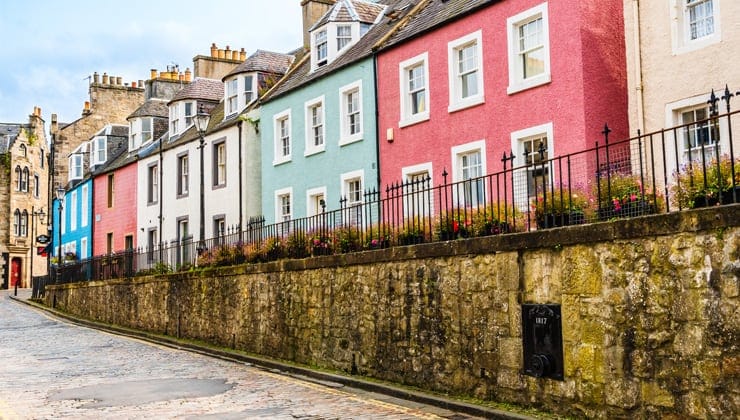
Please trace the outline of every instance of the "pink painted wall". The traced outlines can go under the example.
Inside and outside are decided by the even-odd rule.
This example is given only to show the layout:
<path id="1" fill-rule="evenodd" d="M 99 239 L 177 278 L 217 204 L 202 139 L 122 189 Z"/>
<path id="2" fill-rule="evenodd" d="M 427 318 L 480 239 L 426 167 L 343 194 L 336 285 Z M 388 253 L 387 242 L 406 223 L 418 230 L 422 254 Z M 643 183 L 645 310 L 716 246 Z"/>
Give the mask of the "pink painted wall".
<path id="1" fill-rule="evenodd" d="M 114 171 L 114 199 L 112 208 L 108 208 L 108 174 L 104 174 L 94 177 L 94 192 L 93 205 L 94 209 L 93 220 L 93 255 L 100 255 L 107 253 L 107 235 L 109 231 L 113 233 L 113 251 L 123 251 L 125 236 L 132 235 L 134 246 L 136 246 L 136 233 L 137 221 L 136 216 L 137 168 L 136 161 Z"/>
<path id="2" fill-rule="evenodd" d="M 542 3 L 534 0 L 498 2 L 464 18 L 380 53 L 378 57 L 378 80 L 381 186 L 402 180 L 401 168 L 432 161 L 434 184 L 441 183 L 443 169 L 451 172 L 451 147 L 483 139 L 487 148 L 487 173 L 502 170 L 501 156 L 511 151 L 511 132 L 553 122 L 554 156 L 594 147 L 594 143 L 602 138 L 600 133 L 607 122 L 612 130 L 610 141 L 625 138 L 628 133 L 626 75 L 622 12 L 622 2 L 618 0 L 561 0 L 548 3 L 550 49 L 551 83 L 509 95 L 506 19 Z M 485 103 L 449 114 L 448 42 L 469 34 L 482 29 Z M 430 120 L 399 129 L 400 112 L 399 63 L 428 51 L 429 67 Z M 393 127 L 395 140 L 391 142 L 386 141 L 386 130 Z"/>

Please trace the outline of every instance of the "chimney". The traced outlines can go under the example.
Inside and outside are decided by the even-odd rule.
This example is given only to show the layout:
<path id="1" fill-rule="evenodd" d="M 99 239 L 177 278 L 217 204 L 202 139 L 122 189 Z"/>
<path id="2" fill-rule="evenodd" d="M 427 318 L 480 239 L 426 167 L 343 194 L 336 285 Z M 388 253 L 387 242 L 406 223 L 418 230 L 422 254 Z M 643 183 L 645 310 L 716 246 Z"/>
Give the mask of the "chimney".
<path id="1" fill-rule="evenodd" d="M 326 14 L 331 7 L 337 0 L 302 0 L 301 2 L 303 21 L 303 35 L 304 47 L 309 47 L 310 41 L 308 30 L 324 15 Z"/>
<path id="2" fill-rule="evenodd" d="M 53 113 L 51 116 L 51 120 L 50 133 L 55 133 L 58 131 L 58 127 L 57 114 Z"/>
<path id="3" fill-rule="evenodd" d="M 184 81 L 187 82 L 191 82 L 192 76 L 192 74 L 189 68 L 186 68 L 185 72 L 184 73 Z"/>
<path id="4" fill-rule="evenodd" d="M 84 106 L 82 114 L 83 116 L 88 115 L 91 113 L 90 107 L 90 103 L 89 101 L 85 101 L 84 104 Z"/>
<path id="5" fill-rule="evenodd" d="M 210 48 L 211 57 L 213 58 L 217 58 L 217 53 L 218 49 L 215 43 L 212 43 L 211 47 Z"/>
<path id="6" fill-rule="evenodd" d="M 122 77 L 118 76 L 116 78 L 116 85 L 121 86 L 122 84 Z"/>
<path id="7" fill-rule="evenodd" d="M 135 89 L 136 87 L 137 89 L 137 83 L 136 81 L 132 81 L 131 83 L 131 87 Z"/>
<path id="8" fill-rule="evenodd" d="M 138 82 L 138 86 L 143 89 L 145 87 L 144 82 L 144 81 L 140 79 Z"/>
<path id="9" fill-rule="evenodd" d="M 102 78 L 102 84 L 105 85 L 109 84 L 109 77 L 106 72 L 104 72 Z"/>
<path id="10" fill-rule="evenodd" d="M 96 72 L 94 72 L 93 77 L 93 83 L 95 84 L 99 84 L 99 74 Z"/>
<path id="11" fill-rule="evenodd" d="M 240 52 L 239 53 L 239 60 L 243 62 L 244 61 L 246 60 L 246 52 L 244 48 L 241 48 Z"/>
<path id="12" fill-rule="evenodd" d="M 157 73 L 158 73 L 157 69 L 150 69 L 150 79 L 153 80 L 157 78 Z"/>
<path id="13" fill-rule="evenodd" d="M 230 60 L 232 59 L 232 52 L 229 45 L 227 45 L 225 49 L 225 59 Z"/>

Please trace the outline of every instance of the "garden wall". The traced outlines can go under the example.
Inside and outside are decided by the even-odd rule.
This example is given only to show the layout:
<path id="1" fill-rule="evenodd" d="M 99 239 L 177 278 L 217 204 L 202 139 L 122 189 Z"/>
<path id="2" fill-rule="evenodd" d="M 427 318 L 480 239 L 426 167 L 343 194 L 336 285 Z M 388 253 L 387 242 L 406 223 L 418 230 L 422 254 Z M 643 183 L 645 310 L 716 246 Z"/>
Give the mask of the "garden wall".
<path id="1" fill-rule="evenodd" d="M 577 417 L 624 418 L 736 418 L 740 413 L 740 284 L 740 204 L 550 230 L 394 248 L 366 252 L 135 279 L 49 286 L 45 304 L 85 318 L 154 332 L 199 339 L 263 355 L 443 392 L 530 406 Z M 546 379 L 523 374 L 522 303 L 561 305 L 564 380 Z"/>

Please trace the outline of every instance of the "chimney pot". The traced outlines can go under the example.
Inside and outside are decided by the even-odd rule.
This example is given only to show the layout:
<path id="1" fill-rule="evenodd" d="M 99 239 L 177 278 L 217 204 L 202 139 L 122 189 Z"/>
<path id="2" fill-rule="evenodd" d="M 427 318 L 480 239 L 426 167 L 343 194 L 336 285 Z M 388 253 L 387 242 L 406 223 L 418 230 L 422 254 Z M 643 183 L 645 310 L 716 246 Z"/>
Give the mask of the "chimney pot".
<path id="1" fill-rule="evenodd" d="M 140 79 L 138 82 L 138 86 L 141 88 L 144 88 L 144 81 Z"/>
<path id="2" fill-rule="evenodd" d="M 211 48 L 210 46 L 211 56 L 213 58 L 217 58 L 217 53 L 218 49 L 215 43 L 212 43 Z"/>
<path id="3" fill-rule="evenodd" d="M 157 77 L 157 69 L 150 69 L 150 79 L 156 79 Z"/>
<path id="4" fill-rule="evenodd" d="M 131 83 L 131 87 L 134 88 L 138 87 L 137 86 L 137 82 L 133 81 Z"/>
<path id="5" fill-rule="evenodd" d="M 94 72 L 93 77 L 93 83 L 95 84 L 99 84 L 99 74 L 96 72 Z"/>
<path id="6" fill-rule="evenodd" d="M 121 86 L 122 84 L 122 77 L 118 76 L 117 78 L 116 76 L 116 85 Z"/>
<path id="7" fill-rule="evenodd" d="M 106 72 L 104 72 L 102 78 L 102 84 L 106 85 L 109 84 L 109 77 Z"/>
<path id="8" fill-rule="evenodd" d="M 192 74 L 189 68 L 186 68 L 184 75 L 184 81 L 187 82 L 191 82 L 191 78 Z"/>
<path id="9" fill-rule="evenodd" d="M 240 61 L 245 61 L 246 59 L 246 53 L 245 48 L 242 47 L 239 53 L 239 57 Z"/>
<path id="10" fill-rule="evenodd" d="M 223 59 L 225 58 L 225 51 L 222 49 L 218 49 L 218 57 L 216 58 Z"/>

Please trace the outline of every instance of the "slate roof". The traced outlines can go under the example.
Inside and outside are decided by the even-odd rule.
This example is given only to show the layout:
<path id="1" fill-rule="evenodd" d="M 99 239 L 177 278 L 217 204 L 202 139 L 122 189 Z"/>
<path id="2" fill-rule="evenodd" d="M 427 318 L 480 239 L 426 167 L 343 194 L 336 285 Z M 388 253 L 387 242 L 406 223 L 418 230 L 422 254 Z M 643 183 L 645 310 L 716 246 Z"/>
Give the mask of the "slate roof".
<path id="1" fill-rule="evenodd" d="M 133 113 L 126 118 L 129 119 L 140 117 L 157 117 L 168 118 L 169 116 L 167 103 L 165 100 L 157 99 L 152 98 L 148 100 L 137 109 Z"/>
<path id="2" fill-rule="evenodd" d="M 225 76 L 222 81 L 236 74 L 251 72 L 261 72 L 284 75 L 294 60 L 294 56 L 290 55 L 262 50 L 258 50 Z"/>
<path id="3" fill-rule="evenodd" d="M 219 80 L 200 78 L 196 78 L 193 82 L 179 91 L 168 103 L 168 105 L 178 101 L 190 99 L 201 100 L 205 100 L 217 102 L 223 98 L 224 92 L 224 84 Z"/>
<path id="4" fill-rule="evenodd" d="M 390 47 L 412 38 L 430 30 L 438 26 L 463 17 L 466 15 L 486 6 L 500 2 L 502 0 L 419 0 L 427 3 L 413 14 L 403 26 L 392 34 L 380 47 L 381 49 Z"/>
<path id="5" fill-rule="evenodd" d="M 393 18 L 384 15 L 381 21 L 376 24 L 354 45 L 330 63 L 311 72 L 310 54 L 306 54 L 300 62 L 295 65 L 296 67 L 288 73 L 268 96 L 261 99 L 263 103 L 276 98 L 308 83 L 326 76 L 344 67 L 373 54 L 372 47 L 397 23 L 402 16 L 397 16 Z M 388 10 L 401 9 L 406 13 L 411 10 L 415 0 L 381 0 L 377 3 L 388 6 Z"/>
<path id="6" fill-rule="evenodd" d="M 377 3 L 360 0 L 339 0 L 330 8 L 328 12 L 308 30 L 311 31 L 330 22 L 358 22 L 371 24 L 375 22 L 379 14 L 384 10 L 384 5 Z"/>
<path id="7" fill-rule="evenodd" d="M 4 153 L 7 152 L 19 134 L 22 127 L 22 124 L 16 124 L 0 123 L 0 153 Z"/>

